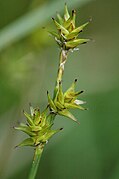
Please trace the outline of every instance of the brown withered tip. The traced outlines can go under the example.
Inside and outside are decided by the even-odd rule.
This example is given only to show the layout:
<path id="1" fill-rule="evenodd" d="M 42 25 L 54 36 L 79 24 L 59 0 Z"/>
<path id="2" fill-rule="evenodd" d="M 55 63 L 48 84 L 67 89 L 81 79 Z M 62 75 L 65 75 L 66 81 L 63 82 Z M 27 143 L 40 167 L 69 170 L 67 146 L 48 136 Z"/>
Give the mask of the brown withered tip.
<path id="1" fill-rule="evenodd" d="M 50 105 L 48 104 L 46 108 L 46 109 L 49 108 Z"/>
<path id="2" fill-rule="evenodd" d="M 59 85 L 63 84 L 62 83 L 62 81 L 59 81 Z"/>
<path id="3" fill-rule="evenodd" d="M 60 130 L 63 130 L 63 128 L 60 128 Z"/>
<path id="4" fill-rule="evenodd" d="M 88 108 L 84 108 L 84 110 L 90 110 Z"/>
<path id="5" fill-rule="evenodd" d="M 52 16 L 52 20 L 54 21 L 55 20 Z"/>
<path id="6" fill-rule="evenodd" d="M 88 42 L 84 42 L 81 44 L 86 44 Z"/>
<path id="7" fill-rule="evenodd" d="M 76 10 L 73 9 L 72 12 L 72 14 L 76 13 Z"/>
<path id="8" fill-rule="evenodd" d="M 14 149 L 18 148 L 18 146 L 17 144 L 14 148 Z"/>
<path id="9" fill-rule="evenodd" d="M 76 121 L 79 126 L 80 124 L 80 122 L 78 121 Z"/>
<path id="10" fill-rule="evenodd" d="M 85 91 L 82 90 L 78 92 L 78 95 L 83 93 Z"/>
<path id="11" fill-rule="evenodd" d="M 84 90 L 82 90 L 81 89 L 80 94 L 84 92 Z"/>
<path id="12" fill-rule="evenodd" d="M 77 79 L 73 80 L 76 82 L 79 80 Z"/>
<path id="13" fill-rule="evenodd" d="M 49 94 L 48 90 L 47 92 L 47 96 Z"/>

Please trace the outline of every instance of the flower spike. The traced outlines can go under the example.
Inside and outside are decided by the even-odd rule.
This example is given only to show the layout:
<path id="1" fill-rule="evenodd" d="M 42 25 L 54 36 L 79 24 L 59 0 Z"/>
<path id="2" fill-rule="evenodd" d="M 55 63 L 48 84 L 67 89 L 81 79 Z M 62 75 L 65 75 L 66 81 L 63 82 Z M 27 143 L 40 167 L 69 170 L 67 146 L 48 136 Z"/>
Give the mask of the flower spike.
<path id="1" fill-rule="evenodd" d="M 38 108 L 33 108 L 31 105 L 30 108 L 31 114 L 24 112 L 24 114 L 27 119 L 27 124 L 25 124 L 21 123 L 18 127 L 13 127 L 17 130 L 19 130 L 25 133 L 30 137 L 26 139 L 18 145 L 15 147 L 27 146 L 31 146 L 36 147 L 36 146 L 41 144 L 43 145 L 55 134 L 61 130 L 62 129 L 52 130 L 51 128 L 53 124 L 52 121 L 48 120 L 47 115 L 48 106 L 41 114 L 40 111 Z M 50 104 L 51 106 L 51 103 Z"/>
<path id="2" fill-rule="evenodd" d="M 76 11 L 74 10 L 72 10 L 71 16 L 69 13 L 66 2 L 65 5 L 64 18 L 61 17 L 59 13 L 57 13 L 58 22 L 53 18 L 52 18 L 56 27 L 56 28 L 58 31 L 59 32 L 52 35 L 56 38 L 55 39 L 59 46 L 60 47 L 65 50 L 72 50 L 76 48 L 78 46 L 82 44 L 86 43 L 90 41 L 90 39 L 78 39 L 78 37 L 80 33 L 81 32 L 82 32 L 84 28 L 88 25 L 91 20 L 90 20 L 84 24 L 78 27 L 76 27 Z"/>
<path id="3" fill-rule="evenodd" d="M 49 106 L 50 110 L 51 110 L 56 114 L 58 114 L 69 118 L 73 120 L 73 121 L 77 121 L 77 119 L 71 114 L 69 110 L 70 108 L 75 109 L 85 110 L 87 108 L 85 108 L 80 105 L 85 104 L 85 102 L 76 98 L 82 93 L 84 92 L 82 91 L 75 92 L 75 87 L 77 80 L 76 78 L 75 80 L 70 87 L 65 93 L 63 93 L 62 88 L 62 84 L 63 83 L 59 82 L 59 87 L 57 91 L 56 95 L 54 99 L 51 99 L 50 95 L 49 97 L 48 95 Z"/>

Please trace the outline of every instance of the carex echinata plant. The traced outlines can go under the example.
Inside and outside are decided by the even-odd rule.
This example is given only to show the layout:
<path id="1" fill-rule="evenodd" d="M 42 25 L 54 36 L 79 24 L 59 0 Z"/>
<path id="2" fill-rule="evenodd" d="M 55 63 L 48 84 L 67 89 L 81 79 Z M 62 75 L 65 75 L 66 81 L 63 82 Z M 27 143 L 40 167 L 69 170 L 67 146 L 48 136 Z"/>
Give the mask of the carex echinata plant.
<path id="1" fill-rule="evenodd" d="M 36 175 L 40 159 L 45 145 L 53 135 L 57 133 L 62 130 L 62 128 L 56 129 L 57 130 L 52 129 L 54 122 L 55 117 L 58 115 L 64 116 L 78 123 L 80 123 L 70 111 L 71 107 L 73 109 L 85 110 L 86 108 L 81 105 L 85 103 L 85 102 L 77 98 L 84 92 L 82 90 L 76 91 L 75 92 L 75 87 L 77 82 L 77 78 L 74 81 L 68 89 L 64 92 L 63 93 L 62 84 L 62 79 L 64 71 L 64 67 L 69 53 L 72 52 L 77 49 L 79 45 L 86 43 L 91 40 L 89 39 L 85 39 L 79 38 L 80 34 L 89 23 L 91 21 L 89 21 L 82 25 L 77 27 L 76 24 L 76 11 L 72 9 L 71 15 L 69 12 L 66 3 L 65 6 L 65 10 L 64 15 L 62 18 L 57 12 L 57 19 L 53 18 L 52 19 L 54 23 L 56 29 L 57 30 L 48 32 L 52 35 L 60 49 L 59 64 L 56 82 L 52 98 L 48 91 L 47 92 L 48 104 L 47 104 L 45 109 L 41 112 L 39 108 L 33 108 L 30 104 L 30 114 L 24 111 L 24 114 L 26 118 L 26 124 L 22 123 L 17 127 L 14 128 L 16 129 L 25 132 L 29 137 L 16 146 L 31 146 L 35 148 L 35 152 L 33 160 L 32 167 L 30 172 L 29 179 L 34 179 Z"/>

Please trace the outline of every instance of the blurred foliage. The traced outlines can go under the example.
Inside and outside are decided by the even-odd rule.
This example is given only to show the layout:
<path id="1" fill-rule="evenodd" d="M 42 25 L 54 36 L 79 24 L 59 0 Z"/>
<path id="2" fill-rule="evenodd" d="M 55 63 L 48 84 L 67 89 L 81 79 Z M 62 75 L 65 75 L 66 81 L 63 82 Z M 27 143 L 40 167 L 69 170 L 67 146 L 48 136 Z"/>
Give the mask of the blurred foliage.
<path id="1" fill-rule="evenodd" d="M 1 12 L 0 19 L 0 28 L 1 28 L 11 22 L 16 19 L 21 15 L 22 15 L 28 11 L 28 8 L 31 2 L 31 0 L 30 1 L 28 0 L 23 0 L 19 1 L 13 0 L 9 1 L 7 0 L 3 0 L 5 1 L 0 1 L 0 14 Z"/>
<path id="2" fill-rule="evenodd" d="M 64 127 L 64 130 L 51 139 L 45 150 L 41 160 L 38 177 L 45 179 L 63 179 L 67 178 L 72 179 L 119 179 L 119 159 L 118 155 L 119 148 L 118 137 L 119 123 L 118 119 L 119 115 L 118 105 L 119 94 L 118 96 L 119 86 L 118 78 L 119 74 L 118 65 L 119 67 L 118 38 L 119 26 L 118 21 L 119 17 L 118 10 L 119 2 L 108 0 L 97 0 L 83 4 L 78 1 L 73 5 L 73 1 L 69 1 L 69 6 L 77 9 L 78 16 L 77 23 L 85 23 L 90 17 L 94 18 L 92 22 L 81 37 L 90 37 L 94 39 L 95 43 L 90 43 L 84 46 L 80 47 L 80 51 L 70 54 L 66 67 L 64 77 L 64 91 L 76 77 L 79 79 L 77 89 L 86 90 L 83 98 L 87 103 L 88 111 L 84 112 L 75 111 L 75 114 L 81 123 L 80 127 L 71 121 L 62 117 L 56 118 L 55 127 Z M 58 3 L 53 1 L 19 1 L 11 1 L 6 0 L 0 2 L 0 25 L 2 33 L 5 29 L 18 20 L 22 15 L 22 20 L 29 13 L 38 8 L 43 9 L 45 3 L 48 8 L 49 2 L 51 7 L 55 7 L 51 12 L 47 12 L 47 20 L 45 16 L 41 17 L 42 21 L 39 26 L 35 27 L 28 33 L 20 37 L 1 50 L 0 57 L 0 119 L 1 123 L 0 128 L 0 179 L 27 178 L 28 173 L 30 168 L 33 155 L 33 148 L 20 148 L 15 151 L 14 146 L 25 138 L 24 134 L 15 131 L 11 128 L 19 121 L 24 120 L 22 109 L 28 110 L 28 103 L 31 102 L 33 106 L 40 106 L 41 110 L 47 103 L 46 92 L 48 89 L 52 93 L 56 77 L 59 50 L 56 46 L 54 41 L 47 33 L 47 29 L 51 30 L 54 26 L 50 18 L 58 9 L 62 10 L 63 1 Z M 48 28 L 42 29 L 43 26 Z"/>

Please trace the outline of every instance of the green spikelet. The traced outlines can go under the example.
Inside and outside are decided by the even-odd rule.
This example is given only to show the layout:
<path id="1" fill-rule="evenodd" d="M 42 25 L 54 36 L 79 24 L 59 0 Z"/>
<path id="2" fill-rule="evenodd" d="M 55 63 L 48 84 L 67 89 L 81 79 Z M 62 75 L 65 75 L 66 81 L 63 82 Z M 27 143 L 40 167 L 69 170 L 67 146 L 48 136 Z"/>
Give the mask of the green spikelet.
<path id="1" fill-rule="evenodd" d="M 17 147 L 26 146 L 32 146 L 34 147 L 38 145 L 44 144 L 55 134 L 60 131 L 60 129 L 54 130 L 51 129 L 53 122 L 50 120 L 49 119 L 47 115 L 48 107 L 41 113 L 40 112 L 39 108 L 35 108 L 35 109 L 31 106 L 30 105 L 30 110 L 31 114 L 24 112 L 24 114 L 27 119 L 27 124 L 22 123 L 17 127 L 13 127 L 17 130 L 19 130 L 25 133 L 30 137 L 26 139 L 18 145 L 17 146 Z M 50 104 L 52 104 L 51 101 Z M 51 116 L 52 118 L 52 113 Z M 55 108 L 56 110 L 56 107 Z"/>
<path id="2" fill-rule="evenodd" d="M 86 43 L 90 41 L 89 39 L 79 39 L 78 37 L 80 33 L 81 32 L 82 32 L 84 28 L 88 25 L 91 20 L 90 20 L 84 24 L 78 27 L 76 27 L 76 11 L 74 10 L 72 10 L 71 16 L 68 10 L 67 6 L 65 3 L 64 18 L 61 17 L 59 13 L 57 13 L 58 22 L 53 18 L 52 18 L 57 30 L 58 30 L 58 31 L 57 35 L 56 33 L 50 33 L 54 36 L 57 43 L 57 44 L 65 50 L 70 50 L 70 49 L 72 50 L 76 48 L 78 46 L 82 44 Z"/>
<path id="3" fill-rule="evenodd" d="M 69 109 L 78 109 L 83 110 L 87 109 L 83 107 L 80 105 L 85 103 L 85 102 L 81 100 L 78 100 L 77 97 L 82 93 L 84 92 L 82 91 L 75 92 L 75 88 L 77 80 L 76 78 L 75 80 L 65 93 L 63 93 L 62 88 L 62 84 L 60 81 L 59 84 L 55 98 L 53 100 L 49 97 L 48 96 L 49 105 L 50 109 L 54 109 L 56 113 L 57 114 L 67 117 L 73 120 L 73 121 L 77 121 L 73 115 L 69 112 Z"/>

